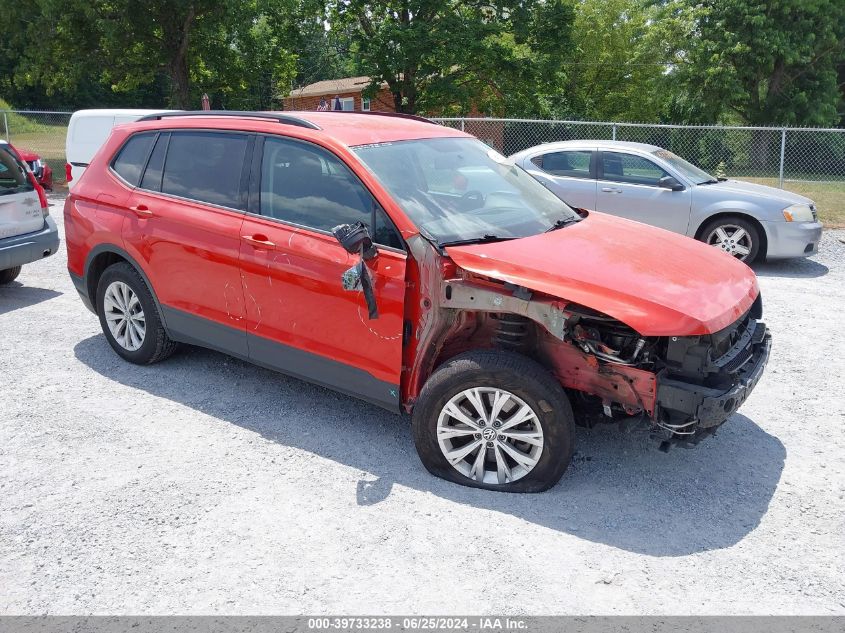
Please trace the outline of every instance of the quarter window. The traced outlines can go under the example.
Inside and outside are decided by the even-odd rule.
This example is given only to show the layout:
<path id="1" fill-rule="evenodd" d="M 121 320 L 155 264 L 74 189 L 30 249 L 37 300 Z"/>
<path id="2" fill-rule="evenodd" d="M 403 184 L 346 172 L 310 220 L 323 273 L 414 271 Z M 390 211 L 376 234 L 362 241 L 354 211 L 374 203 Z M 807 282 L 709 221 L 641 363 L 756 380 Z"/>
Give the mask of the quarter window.
<path id="1" fill-rule="evenodd" d="M 112 167 L 117 174 L 130 185 L 134 187 L 138 185 L 141 174 L 144 168 L 156 135 L 147 133 L 132 136 L 125 144 L 113 162 Z"/>
<path id="2" fill-rule="evenodd" d="M 248 135 L 211 132 L 173 132 L 167 149 L 161 191 L 165 193 L 234 209 L 243 209 L 240 194 L 241 182 Z"/>
<path id="3" fill-rule="evenodd" d="M 661 178 L 669 174 L 649 160 L 636 155 L 611 152 L 602 152 L 603 180 L 643 185 L 658 186 Z"/>
<path id="4" fill-rule="evenodd" d="M 153 191 L 161 191 L 162 176 L 165 156 L 170 135 L 167 132 L 159 135 L 152 153 L 149 160 L 141 182 L 141 188 Z"/>
<path id="5" fill-rule="evenodd" d="M 375 200 L 346 165 L 332 154 L 315 146 L 286 139 L 266 138 L 264 145 L 261 174 L 260 201 L 260 214 L 283 221 L 323 231 L 329 231 L 336 226 L 360 221 L 367 225 L 376 243 L 401 249 L 401 241 L 395 229 Z"/>
<path id="6" fill-rule="evenodd" d="M 590 178 L 590 163 L 592 151 L 561 151 L 559 152 L 552 152 L 532 159 L 532 161 L 545 172 L 553 175 L 586 178 Z"/>

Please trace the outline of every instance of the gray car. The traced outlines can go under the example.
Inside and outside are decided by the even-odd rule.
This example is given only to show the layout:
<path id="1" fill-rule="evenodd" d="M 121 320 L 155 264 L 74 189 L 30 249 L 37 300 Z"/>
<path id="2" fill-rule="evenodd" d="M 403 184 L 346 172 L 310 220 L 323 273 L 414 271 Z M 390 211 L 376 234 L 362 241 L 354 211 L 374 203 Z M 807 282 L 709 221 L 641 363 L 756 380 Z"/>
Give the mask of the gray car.
<path id="1" fill-rule="evenodd" d="M 667 150 L 648 144 L 613 141 L 582 140 L 551 143 L 534 147 L 512 155 L 508 160 L 524 169 L 571 206 L 608 213 L 649 224 L 690 236 L 720 248 L 746 262 L 805 256 L 816 254 L 822 230 L 813 201 L 785 190 L 734 180 L 718 179 Z"/>

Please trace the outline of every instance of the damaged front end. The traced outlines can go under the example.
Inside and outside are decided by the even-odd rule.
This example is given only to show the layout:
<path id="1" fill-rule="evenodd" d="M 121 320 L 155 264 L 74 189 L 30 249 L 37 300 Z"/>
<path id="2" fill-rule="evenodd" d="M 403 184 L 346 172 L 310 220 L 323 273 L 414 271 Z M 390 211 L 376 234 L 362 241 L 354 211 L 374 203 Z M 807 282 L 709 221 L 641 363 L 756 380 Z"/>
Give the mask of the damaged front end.
<path id="1" fill-rule="evenodd" d="M 677 337 L 645 337 L 618 320 L 589 308 L 533 293 L 525 288 L 468 275 L 443 281 L 437 307 L 454 316 L 450 322 L 462 324 L 452 328 L 440 349 L 451 349 L 454 353 L 483 344 L 532 356 L 549 368 L 568 392 L 580 423 L 590 426 L 598 422 L 615 422 L 627 428 L 645 428 L 662 443 L 661 447 L 693 445 L 714 432 L 743 403 L 760 378 L 768 358 L 772 339 L 765 325 L 759 320 L 762 310 L 759 295 L 753 306 L 732 325 L 714 334 Z"/>

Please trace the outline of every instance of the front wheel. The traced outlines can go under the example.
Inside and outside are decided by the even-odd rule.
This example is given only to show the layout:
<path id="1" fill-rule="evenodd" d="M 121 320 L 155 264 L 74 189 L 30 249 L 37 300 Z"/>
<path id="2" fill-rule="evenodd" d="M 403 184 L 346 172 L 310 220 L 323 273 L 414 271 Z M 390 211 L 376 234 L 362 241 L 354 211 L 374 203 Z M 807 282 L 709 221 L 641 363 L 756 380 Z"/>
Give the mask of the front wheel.
<path id="1" fill-rule="evenodd" d="M 760 233 L 756 226 L 747 220 L 737 216 L 728 216 L 711 222 L 701 231 L 701 239 L 708 244 L 718 248 L 746 263 L 751 263 L 756 259 L 759 252 L 761 241 Z"/>
<path id="2" fill-rule="evenodd" d="M 448 361 L 434 372 L 422 390 L 411 417 L 416 448 L 423 464 L 434 475 L 462 485 L 511 492 L 538 492 L 548 489 L 558 482 L 570 462 L 573 448 L 573 412 L 563 389 L 547 371 L 533 360 L 509 352 L 479 351 L 460 355 Z"/>

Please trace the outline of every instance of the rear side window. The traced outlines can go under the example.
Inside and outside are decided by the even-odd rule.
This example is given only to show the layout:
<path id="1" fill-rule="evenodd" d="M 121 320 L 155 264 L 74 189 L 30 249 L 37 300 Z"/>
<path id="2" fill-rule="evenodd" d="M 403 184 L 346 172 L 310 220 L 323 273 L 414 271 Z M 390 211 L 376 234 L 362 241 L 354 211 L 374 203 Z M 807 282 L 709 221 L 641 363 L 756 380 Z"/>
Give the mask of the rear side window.
<path id="1" fill-rule="evenodd" d="M 240 193 L 248 136 L 243 134 L 207 132 L 172 132 L 167 150 L 161 187 L 163 193 L 235 209 L 243 209 Z"/>
<path id="2" fill-rule="evenodd" d="M 159 135 L 147 165 L 141 184 L 141 188 L 153 191 L 160 191 L 161 187 L 164 162 L 170 136 L 168 132 Z"/>
<path id="3" fill-rule="evenodd" d="M 22 163 L 7 145 L 0 145 L 0 196 L 29 191 L 35 189 L 28 177 L 25 165 Z"/>
<path id="4" fill-rule="evenodd" d="M 354 174 L 344 163 L 332 154 L 315 146 L 285 139 L 267 138 L 264 145 L 261 173 L 260 214 L 295 224 L 328 232 L 335 226 L 360 221 L 367 225 L 376 243 L 402 249 L 401 241 L 396 230 L 376 201 Z"/>
<path id="5" fill-rule="evenodd" d="M 112 168 L 121 178 L 134 187 L 138 185 L 141 174 L 146 164 L 155 135 L 147 133 L 133 136 L 126 142 L 112 163 Z"/>
<path id="6" fill-rule="evenodd" d="M 590 163 L 592 151 L 560 151 L 546 154 L 541 156 L 536 157 L 531 161 L 546 172 L 553 175 L 586 178 L 590 178 Z"/>

